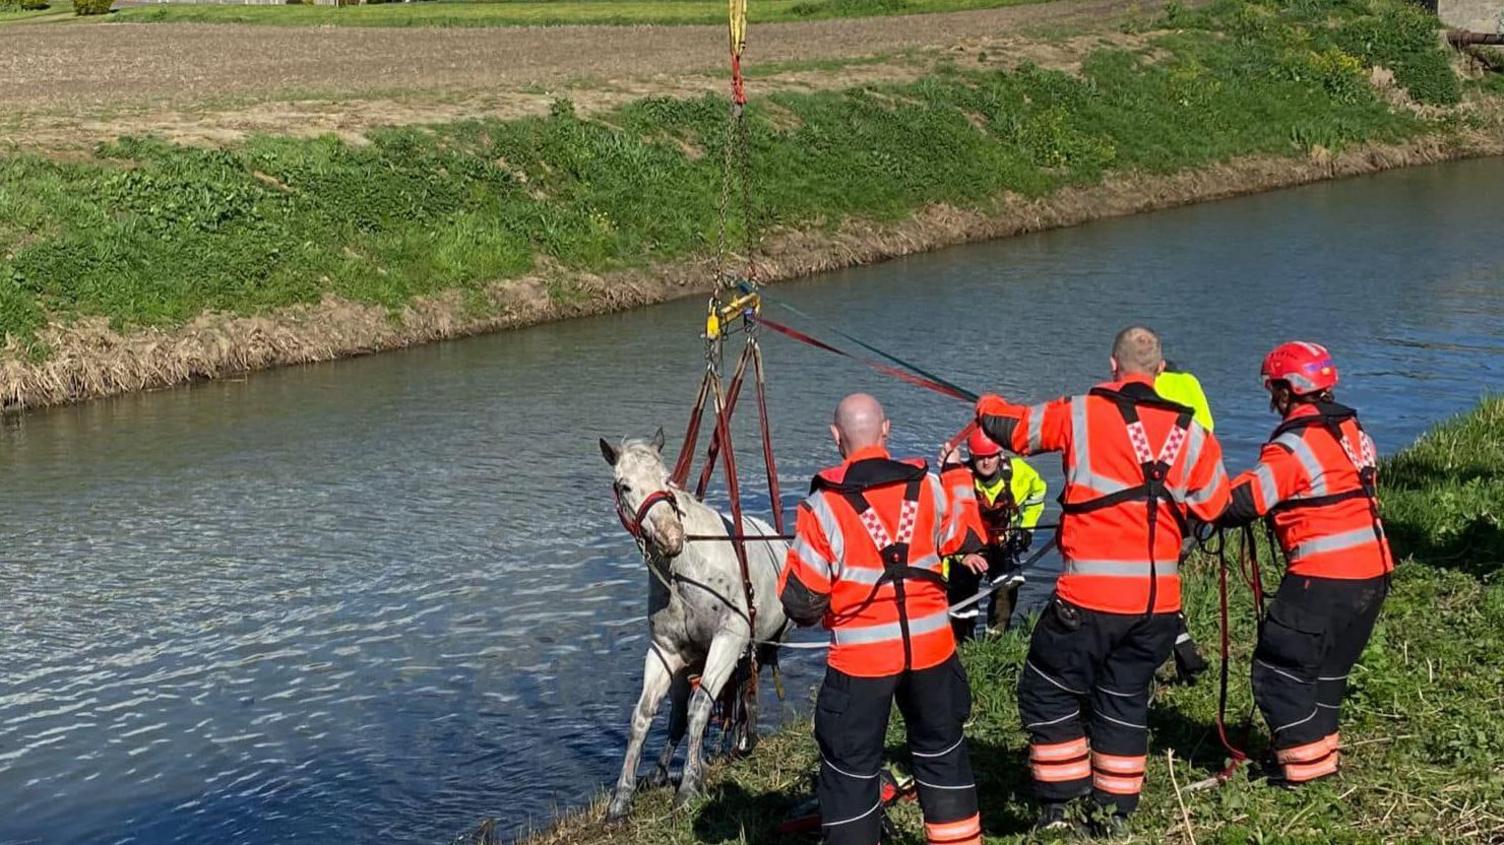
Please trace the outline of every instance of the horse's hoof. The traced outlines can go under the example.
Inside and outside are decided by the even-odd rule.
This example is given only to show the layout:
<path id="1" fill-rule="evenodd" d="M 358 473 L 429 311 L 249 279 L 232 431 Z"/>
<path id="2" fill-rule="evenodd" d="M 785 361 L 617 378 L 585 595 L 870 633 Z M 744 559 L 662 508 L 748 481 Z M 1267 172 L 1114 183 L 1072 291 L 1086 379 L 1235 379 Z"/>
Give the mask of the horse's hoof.
<path id="1" fill-rule="evenodd" d="M 675 795 L 672 807 L 676 810 L 681 809 L 698 797 L 701 791 L 698 776 L 692 776 L 687 771 Z"/>
<path id="2" fill-rule="evenodd" d="M 604 822 L 605 826 L 609 828 L 618 827 L 624 823 L 630 815 L 631 807 L 631 797 L 629 795 L 624 797 L 613 797 L 608 807 Z"/>
<path id="3" fill-rule="evenodd" d="M 667 768 L 659 766 L 642 782 L 649 788 L 660 788 L 669 785 L 671 780 L 669 772 Z"/>

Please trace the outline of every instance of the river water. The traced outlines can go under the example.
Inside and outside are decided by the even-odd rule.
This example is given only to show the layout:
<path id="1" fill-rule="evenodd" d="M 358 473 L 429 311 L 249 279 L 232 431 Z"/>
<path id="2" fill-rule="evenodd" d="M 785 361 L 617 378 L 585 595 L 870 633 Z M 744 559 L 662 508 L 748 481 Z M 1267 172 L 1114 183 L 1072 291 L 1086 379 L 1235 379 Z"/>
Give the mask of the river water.
<path id="1" fill-rule="evenodd" d="M 444 841 L 489 815 L 511 831 L 585 800 L 615 775 L 642 664 L 646 576 L 610 508 L 609 477 L 595 438 L 680 430 L 700 367 L 700 302 L 691 302 L 23 416 L 0 425 L 4 547 L 0 562 L 0 842 L 119 842 Z M 779 287 L 777 295 L 963 384 L 1031 401 L 1085 388 L 1104 375 L 1110 334 L 1130 319 L 1160 327 L 1171 357 L 1200 375 L 1212 399 L 1231 469 L 1248 465 L 1272 423 L 1256 378 L 1259 357 L 1272 343 L 1296 336 L 1327 342 L 1343 367 L 1342 398 L 1358 407 L 1383 451 L 1400 448 L 1433 422 L 1504 386 L 1504 159 L 1413 170 L 1159 213 L 952 250 Z M 786 490 L 796 492 L 832 455 L 824 425 L 842 392 L 868 388 L 888 403 L 898 450 L 926 454 L 965 421 L 968 409 L 776 337 L 767 344 L 773 419 Z M 803 706 L 820 658 L 807 652 L 786 659 L 791 709 Z M 763 685 L 768 723 L 789 717 Z M 757 465 L 744 434 L 743 464 Z M 1057 462 L 1037 462 L 1057 482 Z"/>

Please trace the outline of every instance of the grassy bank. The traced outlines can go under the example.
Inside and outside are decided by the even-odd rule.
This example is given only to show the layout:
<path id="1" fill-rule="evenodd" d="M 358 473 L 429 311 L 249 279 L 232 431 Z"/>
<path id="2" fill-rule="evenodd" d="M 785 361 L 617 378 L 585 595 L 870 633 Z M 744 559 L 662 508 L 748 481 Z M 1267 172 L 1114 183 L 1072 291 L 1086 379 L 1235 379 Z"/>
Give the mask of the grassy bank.
<path id="1" fill-rule="evenodd" d="M 591 25 L 675 25 L 724 23 L 727 13 L 726 3 L 709 0 L 510 0 L 491 2 L 464 0 L 439 0 L 417 3 L 390 3 L 356 6 L 273 5 L 251 6 L 184 5 L 129 7 L 112 13 L 110 20 L 128 22 L 231 23 L 288 26 L 461 27 Z M 1041 0 L 763 0 L 748 7 L 749 20 L 754 23 L 921 14 L 1003 7 Z"/>
<path id="2" fill-rule="evenodd" d="M 42 404 L 236 369 L 364 351 L 483 326 L 515 305 L 498 279 L 544 279 L 532 294 L 560 307 L 632 301 L 631 293 L 578 283 L 589 274 L 657 268 L 705 257 L 714 245 L 726 105 L 709 99 L 649 99 L 585 117 L 562 98 L 547 116 L 509 121 L 482 120 L 372 132 L 368 144 L 264 136 L 227 149 L 185 148 L 146 138 L 122 138 L 83 161 L 60 161 L 26 153 L 0 157 L 0 327 L 10 347 L 0 362 L 0 401 L 8 405 Z M 937 206 L 992 220 L 1027 202 L 1252 158 L 1287 158 L 1293 171 L 1346 149 L 1432 137 L 1438 150 L 1499 143 L 1499 128 L 1482 117 L 1498 104 L 1482 83 L 1457 79 L 1433 36 L 1434 20 L 1399 0 L 1227 3 L 1141 22 L 1118 45 L 1089 51 L 1076 74 L 982 54 L 936 66 L 924 79 L 838 91 L 775 94 L 752 103 L 750 119 L 756 217 L 762 231 L 828 234 L 860 224 L 893 225 Z M 205 339 L 207 313 L 283 322 L 245 330 L 263 339 L 286 327 L 288 307 L 316 348 L 308 357 L 239 355 L 240 338 Z M 316 308 L 332 302 L 359 311 L 359 325 L 318 332 Z M 130 362 L 107 332 L 151 336 L 152 363 Z M 414 309 L 442 297 L 443 313 L 424 312 L 431 327 L 409 330 Z M 1372 66 L 1392 69 L 1397 88 L 1370 84 Z M 186 336 L 197 345 L 174 361 L 168 348 Z M 1290 183 L 1269 176 L 1231 192 Z M 1178 201 L 1160 191 L 1141 207 Z M 1179 201 L 1216 194 L 1205 187 Z"/>
<path id="3" fill-rule="evenodd" d="M 1386 519 L 1402 564 L 1372 642 L 1355 671 L 1344 712 L 1345 769 L 1338 778 L 1297 791 L 1281 790 L 1249 777 L 1246 767 L 1220 790 L 1190 792 L 1186 787 L 1220 769 L 1224 755 L 1212 728 L 1217 710 L 1217 681 L 1210 677 L 1191 687 L 1161 686 L 1155 695 L 1148 785 L 1143 809 L 1135 819 L 1136 842 L 1217 843 L 1504 842 L 1504 600 L 1504 399 L 1493 398 L 1471 413 L 1437 427 L 1411 448 L 1385 462 L 1381 472 Z M 806 722 L 781 731 L 751 758 L 719 768 L 704 801 L 679 816 L 669 814 L 667 790 L 640 794 L 635 822 L 619 832 L 601 831 L 598 814 L 583 813 L 531 843 L 780 843 L 774 828 L 794 804 L 811 794 L 810 778 L 818 763 Z M 973 684 L 975 721 L 967 732 L 979 786 L 987 843 L 1028 841 L 1026 738 L 1019 725 L 1014 692 L 1027 641 L 1016 634 L 967 646 L 963 654 Z M 1200 642 L 1217 643 L 1216 561 L 1202 556 L 1186 578 L 1188 618 Z M 1252 704 L 1245 679 L 1254 635 L 1249 592 L 1239 585 L 1234 598 L 1233 721 L 1239 725 Z M 907 804 L 895 814 L 908 842 L 922 842 L 917 808 Z M 890 737 L 890 759 L 904 761 L 897 715 Z M 1265 580 L 1273 584 L 1278 572 L 1265 556 Z M 1265 747 L 1261 726 L 1249 750 Z"/>

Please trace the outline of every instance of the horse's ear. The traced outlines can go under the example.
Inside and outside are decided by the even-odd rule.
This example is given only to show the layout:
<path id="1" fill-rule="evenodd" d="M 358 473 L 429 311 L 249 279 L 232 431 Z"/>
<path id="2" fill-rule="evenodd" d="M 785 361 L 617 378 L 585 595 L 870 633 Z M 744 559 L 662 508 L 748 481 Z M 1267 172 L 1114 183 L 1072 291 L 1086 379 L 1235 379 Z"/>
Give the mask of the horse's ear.
<path id="1" fill-rule="evenodd" d="M 603 438 L 599 438 L 599 445 L 602 455 L 608 464 L 614 467 L 616 464 L 620 454 L 618 449 Z"/>
<path id="2" fill-rule="evenodd" d="M 651 443 L 655 450 L 661 453 L 665 444 L 665 434 L 661 425 L 656 431 L 651 441 Z"/>

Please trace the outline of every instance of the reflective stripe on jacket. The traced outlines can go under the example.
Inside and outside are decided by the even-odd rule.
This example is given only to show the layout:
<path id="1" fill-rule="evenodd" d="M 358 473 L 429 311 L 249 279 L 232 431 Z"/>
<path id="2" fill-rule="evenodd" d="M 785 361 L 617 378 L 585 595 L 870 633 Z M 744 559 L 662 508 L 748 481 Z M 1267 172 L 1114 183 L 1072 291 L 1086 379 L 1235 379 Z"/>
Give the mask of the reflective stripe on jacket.
<path id="1" fill-rule="evenodd" d="M 979 421 L 987 435 L 1018 454 L 1061 451 L 1066 483 L 1059 500 L 1067 510 L 1145 487 L 1145 464 L 1140 454 L 1174 455 L 1159 481 L 1165 495 L 1159 498 L 1152 537 L 1146 496 L 1084 511 L 1063 513 L 1057 540 L 1066 566 L 1056 588 L 1062 599 L 1087 608 L 1110 613 L 1172 612 L 1180 609 L 1180 584 L 1177 565 L 1183 534 L 1181 526 L 1188 512 L 1208 522 L 1218 517 L 1228 500 L 1228 480 L 1217 440 L 1189 417 L 1189 411 L 1166 402 L 1155 393 L 1148 376 L 1132 375 L 1121 381 L 1098 386 L 1092 393 L 1029 406 L 1011 404 L 996 396 L 984 397 L 978 406 Z M 1137 410 L 1139 426 L 1125 424 L 1124 413 L 1110 395 L 1127 396 Z M 1182 441 L 1168 449 L 1180 418 L 1187 418 Z"/>
<path id="2" fill-rule="evenodd" d="M 1332 403 L 1296 405 L 1261 452 L 1259 463 L 1234 479 L 1231 515 L 1246 520 L 1271 514 L 1275 533 L 1287 557 L 1290 574 L 1339 579 L 1368 579 L 1393 570 L 1392 555 L 1377 510 L 1376 449 L 1370 437 L 1362 430 L 1354 410 Z"/>
<path id="3" fill-rule="evenodd" d="M 980 550 L 982 533 L 969 480 L 950 489 L 920 461 L 893 461 L 880 446 L 855 451 L 843 465 L 817 474 L 811 493 L 798 509 L 795 533 L 778 586 L 786 605 L 792 592 L 803 591 L 829 597 L 822 625 L 832 631 L 829 665 L 852 676 L 875 677 L 939 665 L 955 651 L 947 610 L 947 598 L 941 570 L 941 556 Z"/>

